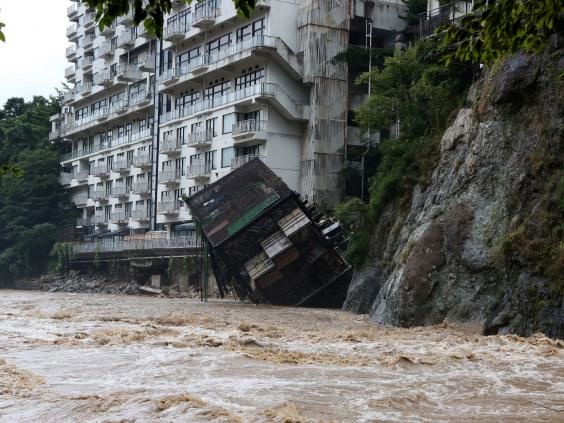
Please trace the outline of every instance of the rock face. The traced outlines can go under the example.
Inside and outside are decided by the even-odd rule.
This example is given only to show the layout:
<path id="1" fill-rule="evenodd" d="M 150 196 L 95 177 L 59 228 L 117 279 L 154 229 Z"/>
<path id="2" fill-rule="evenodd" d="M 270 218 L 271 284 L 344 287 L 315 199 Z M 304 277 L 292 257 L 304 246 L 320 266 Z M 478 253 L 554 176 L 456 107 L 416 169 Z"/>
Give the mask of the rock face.
<path id="1" fill-rule="evenodd" d="M 356 312 L 369 312 L 375 322 L 403 326 L 435 324 L 444 321 L 482 321 L 486 334 L 511 332 L 527 335 L 540 330 L 551 336 L 564 337 L 563 275 L 555 279 L 546 278 L 532 263 L 517 259 L 508 261 L 502 254 L 503 241 L 524 221 L 532 222 L 544 206 L 542 194 L 547 180 L 564 180 L 562 161 L 564 130 L 564 81 L 559 81 L 557 75 L 562 72 L 562 50 L 551 52 L 540 58 L 519 54 L 505 62 L 495 74 L 486 75 L 473 87 L 469 96 L 470 106 L 461 110 L 441 141 L 441 156 L 428 187 L 415 187 L 409 210 L 400 210 L 392 204 L 381 218 L 374 233 L 367 267 L 356 272 L 344 308 Z"/>

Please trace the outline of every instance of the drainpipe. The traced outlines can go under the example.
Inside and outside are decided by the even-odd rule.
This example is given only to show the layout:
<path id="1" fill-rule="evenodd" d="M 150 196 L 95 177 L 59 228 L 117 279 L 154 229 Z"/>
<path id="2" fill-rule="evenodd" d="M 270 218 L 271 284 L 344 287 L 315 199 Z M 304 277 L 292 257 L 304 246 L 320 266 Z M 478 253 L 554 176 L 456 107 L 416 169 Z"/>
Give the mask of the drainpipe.
<path id="1" fill-rule="evenodd" d="M 367 141 L 366 150 L 363 152 L 361 162 L 362 169 L 361 188 L 361 199 L 364 200 L 365 180 L 365 155 L 369 152 L 371 139 L 370 141 L 371 132 L 369 127 L 367 133 Z M 372 24 L 371 20 L 368 24 L 368 28 L 366 36 L 368 38 L 369 54 L 369 75 L 372 70 L 372 60 L 371 56 L 372 46 Z M 368 85 L 368 95 L 370 98 L 371 92 L 371 79 L 369 76 Z"/>
<path id="2" fill-rule="evenodd" d="M 159 41 L 159 48 L 155 50 L 155 57 L 154 61 L 155 65 L 155 77 L 153 99 L 156 116 L 155 122 L 153 128 L 156 133 L 156 143 L 154 138 L 152 153 L 153 174 L 151 180 L 152 184 L 154 180 L 153 195 L 153 218 L 151 222 L 151 230 L 156 230 L 157 222 L 158 183 L 158 179 L 159 165 L 158 161 L 160 144 L 160 113 L 158 97 L 158 76 L 159 70 L 158 65 L 160 61 L 158 59 L 162 51 L 162 47 L 163 43 L 161 38 Z"/>

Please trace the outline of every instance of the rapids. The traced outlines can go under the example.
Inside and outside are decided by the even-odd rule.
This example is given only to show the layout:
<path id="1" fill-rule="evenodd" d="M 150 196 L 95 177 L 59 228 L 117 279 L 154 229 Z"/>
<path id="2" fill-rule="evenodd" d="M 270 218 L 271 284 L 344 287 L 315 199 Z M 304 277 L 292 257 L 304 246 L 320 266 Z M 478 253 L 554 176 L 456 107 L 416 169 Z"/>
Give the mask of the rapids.
<path id="1" fill-rule="evenodd" d="M 443 421 L 472 422 L 564 421 L 564 343 L 538 334 L 526 339 L 511 335 L 483 337 L 474 328 L 448 325 L 407 329 L 376 326 L 365 317 L 334 310 L 284 308 L 215 301 L 204 304 L 193 300 L 93 294 L 64 294 L 2 290 L 0 294 L 0 422 L 259 422 L 420 422 Z"/>

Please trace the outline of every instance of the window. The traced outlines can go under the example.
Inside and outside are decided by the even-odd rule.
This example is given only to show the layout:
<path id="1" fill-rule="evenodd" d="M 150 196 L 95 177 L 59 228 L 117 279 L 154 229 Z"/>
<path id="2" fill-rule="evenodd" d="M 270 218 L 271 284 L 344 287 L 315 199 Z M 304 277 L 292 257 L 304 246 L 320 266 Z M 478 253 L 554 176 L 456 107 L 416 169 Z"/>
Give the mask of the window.
<path id="1" fill-rule="evenodd" d="M 204 187 L 200 186 L 191 186 L 193 187 L 189 187 L 189 190 L 188 195 L 191 196 L 196 193 L 200 191 Z"/>
<path id="2" fill-rule="evenodd" d="M 75 111 L 75 120 L 79 120 L 88 116 L 89 114 L 90 109 L 89 106 L 85 106 L 85 107 L 79 109 Z"/>
<path id="3" fill-rule="evenodd" d="M 110 72 L 110 78 L 114 78 L 117 74 L 117 63 L 113 63 L 115 64 L 111 64 L 109 68 Z"/>
<path id="4" fill-rule="evenodd" d="M 198 123 L 193 123 L 191 126 L 191 133 L 199 132 L 198 131 L 200 127 L 201 129 L 201 123 L 203 122 L 196 122 Z"/>
<path id="5" fill-rule="evenodd" d="M 139 122 L 139 132 L 143 132 L 145 129 L 146 125 L 146 121 L 145 119 L 141 119 Z"/>
<path id="6" fill-rule="evenodd" d="M 168 191 L 165 191 L 161 192 L 161 202 L 167 201 L 169 197 L 169 193 L 170 194 Z"/>
<path id="7" fill-rule="evenodd" d="M 185 158 L 183 157 L 175 160 L 175 164 L 176 176 L 184 176 L 185 174 Z"/>
<path id="8" fill-rule="evenodd" d="M 108 156 L 106 162 L 107 167 L 106 168 L 107 171 L 110 172 L 113 166 L 114 158 L 113 154 L 112 156 Z"/>
<path id="9" fill-rule="evenodd" d="M 96 102 L 91 105 L 91 109 L 92 113 L 94 113 L 100 109 L 101 109 L 106 106 L 107 102 L 106 98 Z"/>
<path id="10" fill-rule="evenodd" d="M 246 113 L 240 113 L 239 116 L 239 121 L 252 120 L 259 121 L 260 119 L 260 111 L 258 110 L 256 111 L 254 111 Z"/>
<path id="11" fill-rule="evenodd" d="M 162 164 L 162 168 L 163 172 L 166 168 L 169 168 L 172 164 L 172 160 L 166 160 L 168 161 L 163 161 Z"/>
<path id="12" fill-rule="evenodd" d="M 199 99 L 199 92 L 193 90 L 192 89 L 190 93 L 180 93 L 180 94 L 175 100 L 175 105 L 177 109 L 182 108 L 188 105 L 192 105 L 196 103 Z"/>
<path id="13" fill-rule="evenodd" d="M 134 150 L 131 150 L 127 151 L 127 165 L 130 166 L 133 164 Z"/>
<path id="14" fill-rule="evenodd" d="M 112 206 L 110 205 L 108 205 L 104 207 L 104 216 L 106 221 L 112 220 L 111 219 L 111 214 Z"/>
<path id="15" fill-rule="evenodd" d="M 216 169 L 215 155 L 216 151 L 214 150 L 215 151 L 210 151 L 205 153 L 205 166 L 206 170 L 208 169 L 212 170 Z"/>
<path id="16" fill-rule="evenodd" d="M 129 97 L 132 101 L 134 99 L 140 99 L 138 98 L 144 97 L 145 91 L 145 81 L 140 81 L 129 86 Z"/>
<path id="17" fill-rule="evenodd" d="M 121 100 L 125 99 L 125 91 L 123 91 L 111 96 L 110 95 L 109 101 L 110 105 L 114 106 L 113 105 Z"/>
<path id="18" fill-rule="evenodd" d="M 111 50 L 113 53 L 117 48 L 117 46 L 118 36 L 116 36 L 112 38 L 110 42 Z"/>
<path id="19" fill-rule="evenodd" d="M 235 89 L 237 90 L 255 85 L 259 83 L 263 80 L 264 76 L 264 69 L 257 69 L 253 71 L 251 67 L 248 71 L 243 71 L 243 74 L 235 79 Z"/>
<path id="20" fill-rule="evenodd" d="M 260 143 L 255 145 L 244 147 L 237 147 L 236 152 L 236 156 L 257 155 L 261 155 L 261 147 Z"/>
<path id="21" fill-rule="evenodd" d="M 130 217 L 131 217 L 132 205 L 134 203 L 130 202 L 126 202 L 128 203 L 125 203 L 125 217 L 126 219 Z"/>
<path id="22" fill-rule="evenodd" d="M 105 184 L 105 194 L 106 196 L 110 196 L 112 193 L 112 181 L 106 181 Z"/>
<path id="23" fill-rule="evenodd" d="M 195 154 L 190 156 L 190 165 L 196 164 L 199 163 L 201 156 L 200 154 Z"/>
<path id="24" fill-rule="evenodd" d="M 174 197 L 176 200 L 181 199 L 182 195 L 184 195 L 185 191 L 184 187 L 179 189 L 175 189 L 174 193 Z"/>
<path id="25" fill-rule="evenodd" d="M 217 118 L 214 118 L 206 120 L 206 131 L 207 133 L 211 133 L 213 138 L 214 137 L 217 136 L 216 128 L 216 124 Z"/>
<path id="26" fill-rule="evenodd" d="M 176 128 L 176 137 L 178 141 L 179 144 L 183 145 L 185 142 L 185 135 L 186 127 Z"/>
<path id="27" fill-rule="evenodd" d="M 132 123 L 127 123 L 125 127 L 125 136 L 128 137 L 131 135 L 132 131 Z"/>
<path id="28" fill-rule="evenodd" d="M 224 168 L 229 167 L 231 166 L 231 162 L 234 156 L 234 148 L 232 147 L 226 147 L 228 148 L 223 148 L 221 151 L 221 167 Z"/>
<path id="29" fill-rule="evenodd" d="M 236 30 L 236 42 L 240 42 L 255 36 L 263 35 L 265 27 L 265 19 L 263 18 L 244 26 Z"/>
<path id="30" fill-rule="evenodd" d="M 135 177 L 131 176 L 127 176 L 125 186 L 126 184 L 126 190 L 129 191 L 132 189 L 133 179 Z"/>
<path id="31" fill-rule="evenodd" d="M 225 49 L 231 44 L 231 34 L 226 34 L 207 43 L 206 48 L 206 53 L 209 54 L 213 54 Z"/>
<path id="32" fill-rule="evenodd" d="M 231 113 L 229 114 L 223 115 L 223 126 L 222 133 L 224 134 L 228 134 L 232 132 L 232 127 L 234 126 L 232 125 L 236 123 L 236 115 L 235 113 Z"/>
<path id="33" fill-rule="evenodd" d="M 200 47 L 198 46 L 184 53 L 177 55 L 176 64 L 177 68 L 184 68 L 188 66 L 194 59 L 200 56 Z"/>
<path id="34" fill-rule="evenodd" d="M 213 99 L 221 97 L 228 94 L 230 90 L 230 81 L 223 81 L 225 82 L 220 82 L 214 85 L 212 85 L 204 90 L 204 99 Z M 214 106 L 214 104 L 210 104 L 210 108 Z"/>
<path id="35" fill-rule="evenodd" d="M 137 181 L 140 182 L 144 182 L 145 180 L 145 175 L 146 177 L 145 173 L 142 173 L 137 175 Z"/>

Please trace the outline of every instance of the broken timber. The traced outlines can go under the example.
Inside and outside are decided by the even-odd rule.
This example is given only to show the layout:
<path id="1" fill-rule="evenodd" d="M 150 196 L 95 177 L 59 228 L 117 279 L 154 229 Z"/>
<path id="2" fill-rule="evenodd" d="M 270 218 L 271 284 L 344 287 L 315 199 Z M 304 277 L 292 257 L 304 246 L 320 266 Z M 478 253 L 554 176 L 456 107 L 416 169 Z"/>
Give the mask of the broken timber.
<path id="1" fill-rule="evenodd" d="M 346 238 L 339 225 L 325 218 L 308 205 L 265 165 L 259 160 L 252 160 L 186 200 L 194 219 L 201 228 L 205 240 L 209 243 L 212 266 L 220 292 L 232 288 L 241 299 L 249 298 L 253 301 L 282 305 L 333 307 L 340 307 L 343 303 L 350 280 L 351 269 L 336 246 Z"/>

